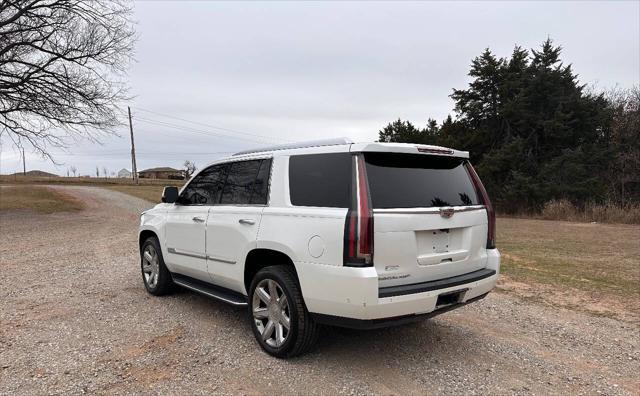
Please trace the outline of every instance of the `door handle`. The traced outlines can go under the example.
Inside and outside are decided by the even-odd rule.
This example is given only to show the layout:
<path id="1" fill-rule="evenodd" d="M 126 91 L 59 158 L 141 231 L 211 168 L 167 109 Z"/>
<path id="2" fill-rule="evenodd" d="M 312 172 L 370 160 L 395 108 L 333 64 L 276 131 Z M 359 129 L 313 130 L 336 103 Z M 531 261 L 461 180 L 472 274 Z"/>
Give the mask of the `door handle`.
<path id="1" fill-rule="evenodd" d="M 255 224 L 255 220 L 251 219 L 240 219 L 239 222 L 241 224 L 249 225 L 253 225 Z"/>
<path id="2" fill-rule="evenodd" d="M 204 218 L 198 217 L 197 216 L 192 218 L 193 221 L 198 223 L 202 223 L 206 220 L 202 219 Z"/>

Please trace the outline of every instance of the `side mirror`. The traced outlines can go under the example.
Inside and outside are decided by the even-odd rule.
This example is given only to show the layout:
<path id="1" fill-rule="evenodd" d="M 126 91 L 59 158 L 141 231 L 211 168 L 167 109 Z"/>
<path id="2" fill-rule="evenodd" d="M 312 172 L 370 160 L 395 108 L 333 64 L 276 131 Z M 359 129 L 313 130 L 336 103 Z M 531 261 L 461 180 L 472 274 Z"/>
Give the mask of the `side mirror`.
<path id="1" fill-rule="evenodd" d="M 164 187 L 161 199 L 161 202 L 166 203 L 174 203 L 177 201 L 178 195 L 178 188 L 174 186 L 168 186 Z"/>

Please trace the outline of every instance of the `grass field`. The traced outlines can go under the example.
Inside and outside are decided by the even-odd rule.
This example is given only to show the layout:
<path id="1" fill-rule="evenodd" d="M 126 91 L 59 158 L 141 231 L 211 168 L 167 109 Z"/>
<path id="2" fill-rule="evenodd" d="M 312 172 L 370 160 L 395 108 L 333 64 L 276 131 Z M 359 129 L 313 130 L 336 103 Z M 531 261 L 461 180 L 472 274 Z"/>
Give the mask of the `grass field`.
<path id="1" fill-rule="evenodd" d="M 81 185 L 128 185 L 135 186 L 132 179 L 126 178 L 107 178 L 85 177 L 43 177 L 33 176 L 11 175 L 0 175 L 0 184 L 58 184 Z M 139 178 L 139 185 L 144 186 L 151 185 L 160 186 L 171 185 L 180 186 L 184 184 L 185 180 L 165 179 L 157 179 Z"/>
<path id="2" fill-rule="evenodd" d="M 163 191 L 164 185 L 126 185 L 110 184 L 102 186 L 104 187 L 116 191 L 117 191 L 149 201 L 155 203 L 159 203 Z"/>
<path id="3" fill-rule="evenodd" d="M 640 225 L 619 225 L 524 219 L 499 218 L 497 226 L 498 234 L 498 246 L 502 254 L 502 273 L 515 283 L 527 284 L 525 293 L 531 297 L 542 299 L 553 305 L 572 306 L 606 314 L 614 314 L 618 311 L 627 311 L 640 318 Z"/>
<path id="4" fill-rule="evenodd" d="M 50 213 L 68 211 L 77 211 L 83 209 L 83 203 L 68 195 L 50 188 L 34 186 L 8 186 L 0 187 L 0 211 L 17 210 L 30 210 L 42 213 Z"/>
<path id="5" fill-rule="evenodd" d="M 36 185 L 45 184 L 57 185 L 55 184 L 98 186 L 121 192 L 156 203 L 160 202 L 160 198 L 164 186 L 175 186 L 180 187 L 184 184 L 184 180 L 164 179 L 139 179 L 139 185 L 135 185 L 131 179 L 115 178 L 95 178 L 73 177 L 38 177 L 15 175 L 0 175 L 0 185 L 4 184 L 13 185 L 22 185 L 29 184 Z"/>

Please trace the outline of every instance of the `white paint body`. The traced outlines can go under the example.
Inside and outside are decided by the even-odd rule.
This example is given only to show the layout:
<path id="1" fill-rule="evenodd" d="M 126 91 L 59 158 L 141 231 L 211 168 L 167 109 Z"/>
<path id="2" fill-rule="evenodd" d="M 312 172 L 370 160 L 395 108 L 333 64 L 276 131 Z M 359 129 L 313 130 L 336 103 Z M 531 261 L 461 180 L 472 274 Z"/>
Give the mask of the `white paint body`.
<path id="1" fill-rule="evenodd" d="M 166 265 L 171 272 L 189 276 L 246 295 L 244 269 L 246 257 L 253 249 L 271 249 L 287 255 L 295 266 L 308 312 L 357 319 L 381 319 L 435 311 L 438 294 L 467 289 L 459 302 L 464 302 L 487 293 L 495 286 L 499 272 L 500 255 L 497 249 L 486 249 L 488 218 L 484 206 L 462 207 L 450 218 L 441 217 L 438 208 L 374 209 L 374 267 L 359 268 L 343 266 L 343 250 L 346 209 L 296 206 L 291 204 L 289 193 L 289 157 L 293 155 L 322 153 L 378 151 L 418 154 L 415 144 L 369 143 L 300 148 L 234 156 L 214 162 L 210 165 L 251 159 L 272 158 L 272 163 L 268 205 L 243 205 L 183 206 L 176 204 L 160 204 L 142 214 L 139 232 L 152 231 L 158 236 Z M 431 281 L 464 274 L 485 268 L 495 270 L 496 274 L 481 280 L 449 288 L 384 298 L 379 298 L 379 289 L 383 287 Z M 434 230 L 449 229 L 446 252 L 435 251 L 444 238 Z M 468 158 L 468 153 L 453 150 L 452 156 Z"/>

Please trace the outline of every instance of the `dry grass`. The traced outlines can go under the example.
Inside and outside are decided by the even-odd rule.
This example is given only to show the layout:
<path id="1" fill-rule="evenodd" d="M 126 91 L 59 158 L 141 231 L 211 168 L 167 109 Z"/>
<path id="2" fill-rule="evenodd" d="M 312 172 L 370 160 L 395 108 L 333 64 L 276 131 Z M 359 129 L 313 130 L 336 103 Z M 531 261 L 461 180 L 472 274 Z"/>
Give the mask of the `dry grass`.
<path id="1" fill-rule="evenodd" d="M 136 197 L 155 203 L 159 203 L 163 191 L 164 185 L 106 185 L 103 187 L 113 190 L 117 191 Z M 169 185 L 176 185 L 174 184 L 166 184 Z"/>
<path id="2" fill-rule="evenodd" d="M 13 175 L 9 176 L 5 175 L 0 175 L 0 185 L 5 184 L 17 185 L 32 184 L 49 184 L 54 185 L 58 184 L 75 185 L 83 185 L 103 187 L 120 192 L 156 203 L 160 202 L 161 194 L 164 186 L 175 186 L 180 187 L 184 184 L 184 180 L 162 179 L 139 179 L 139 185 L 135 185 L 131 179 L 113 178 L 51 177 L 40 177 Z"/>
<path id="3" fill-rule="evenodd" d="M 19 210 L 29 210 L 41 213 L 49 213 L 82 210 L 84 206 L 82 202 L 67 194 L 44 187 L 25 185 L 7 186 L 0 187 L 0 211 Z"/>
<path id="4" fill-rule="evenodd" d="M 512 280 L 530 285 L 548 286 L 557 291 L 570 292 L 575 291 L 574 295 L 601 301 L 609 300 L 618 302 L 640 315 L 640 226 L 562 222 L 544 220 L 499 218 L 497 227 L 498 233 L 498 247 L 502 254 L 502 272 Z"/>
<path id="5" fill-rule="evenodd" d="M 81 185 L 128 185 L 135 186 L 131 178 L 106 178 L 84 177 L 43 177 L 33 176 L 11 175 L 0 175 L 0 184 L 58 184 Z M 171 179 L 151 179 L 139 178 L 139 185 L 153 185 L 157 186 L 172 185 L 181 186 L 186 181 Z"/>
<path id="6" fill-rule="evenodd" d="M 559 220 L 589 222 L 614 223 L 627 224 L 640 224 L 640 204 L 630 204 L 625 206 L 608 203 L 606 204 L 600 204 L 588 203 L 582 208 L 577 207 L 567 200 L 554 200 L 545 204 L 540 217 L 549 220 Z"/>

